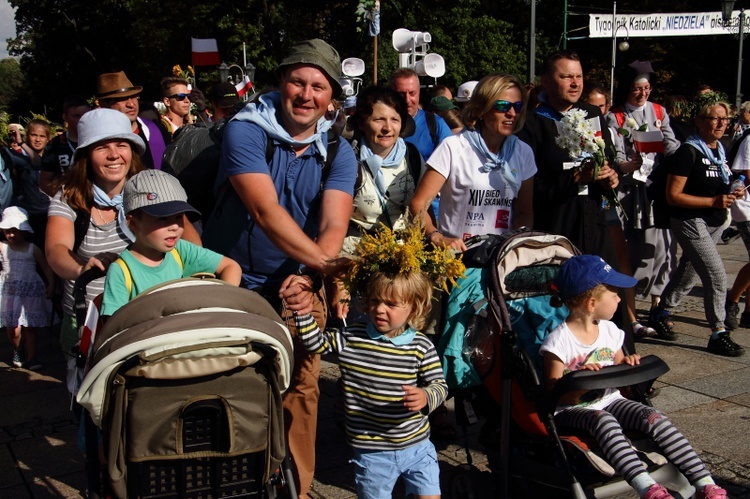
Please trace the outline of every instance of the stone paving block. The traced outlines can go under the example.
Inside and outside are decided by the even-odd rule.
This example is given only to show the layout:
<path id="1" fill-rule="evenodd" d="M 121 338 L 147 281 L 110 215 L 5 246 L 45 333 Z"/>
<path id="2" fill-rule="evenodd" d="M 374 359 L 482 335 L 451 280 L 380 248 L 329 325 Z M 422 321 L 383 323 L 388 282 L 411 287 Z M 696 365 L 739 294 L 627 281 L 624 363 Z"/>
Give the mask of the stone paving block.
<path id="1" fill-rule="evenodd" d="M 675 386 L 663 386 L 659 395 L 652 400 L 653 405 L 663 412 L 668 414 L 686 408 L 701 404 L 705 404 L 712 403 L 715 399 L 709 396 L 688 390 Z"/>
<path id="2" fill-rule="evenodd" d="M 12 499 L 27 499 L 35 497 L 35 496 L 30 495 L 29 491 L 25 485 L 20 485 L 7 488 L 0 488 L 0 497 Z"/>
<path id="3" fill-rule="evenodd" d="M 750 392 L 744 393 L 739 395 L 726 398 L 726 401 L 745 406 L 746 407 L 750 407 Z M 750 383 L 748 383 L 748 390 L 750 390 Z"/>
<path id="4" fill-rule="evenodd" d="M 750 448 L 748 436 L 750 432 L 750 408 L 730 403 L 726 401 L 715 401 L 711 403 L 690 407 L 669 413 L 669 417 L 678 429 L 686 436 L 693 446 L 704 451 L 724 457 L 741 466 L 750 467 Z"/>
<path id="5" fill-rule="evenodd" d="M 81 472 L 55 477 L 37 477 L 30 485 L 34 499 L 58 498 L 62 497 L 70 499 L 82 499 L 86 497 L 84 493 L 86 486 L 85 473 Z"/>
<path id="6" fill-rule="evenodd" d="M 17 459 L 23 475 L 27 482 L 32 482 L 35 478 L 50 477 L 54 478 L 81 472 L 84 468 L 85 459 L 83 454 L 77 447 L 77 429 L 51 435 L 35 437 L 21 442 L 15 442 L 10 445 Z"/>
<path id="7" fill-rule="evenodd" d="M 722 399 L 750 392 L 750 367 L 746 367 L 741 369 L 726 370 L 696 379 L 674 383 L 683 388 L 701 393 L 717 398 Z"/>
<path id="8" fill-rule="evenodd" d="M 19 471 L 16 467 L 16 463 L 7 445 L 3 445 L 0 449 L 0 496 L 9 497 L 2 493 L 2 489 L 17 486 L 23 483 L 22 477 Z"/>
<path id="9" fill-rule="evenodd" d="M 43 381 L 44 389 L 34 389 L 35 382 L 27 384 L 32 385 L 32 390 L 24 393 L 17 393 L 3 397 L 4 402 L 12 410 L 0 411 L 0 427 L 31 422 L 40 416 L 39 407 L 44 407 L 43 417 L 61 416 L 70 413 L 70 400 L 65 387 L 60 382 L 52 383 Z"/>

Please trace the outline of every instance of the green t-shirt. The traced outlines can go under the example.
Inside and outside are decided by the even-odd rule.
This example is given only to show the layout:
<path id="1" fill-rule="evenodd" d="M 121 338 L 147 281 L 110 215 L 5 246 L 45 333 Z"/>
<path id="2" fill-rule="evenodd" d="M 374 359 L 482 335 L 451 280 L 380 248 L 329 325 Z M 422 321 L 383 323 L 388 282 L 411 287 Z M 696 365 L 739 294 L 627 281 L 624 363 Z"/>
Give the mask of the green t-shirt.
<path id="1" fill-rule="evenodd" d="M 125 278 L 122 268 L 116 264 L 110 265 L 106 275 L 101 312 L 101 316 L 110 316 L 134 297 L 159 284 L 172 280 L 190 276 L 196 273 L 203 272 L 214 273 L 222 260 L 223 255 L 180 239 L 175 246 L 183 264 L 182 269 L 173 255 L 168 253 L 160 264 L 154 267 L 143 264 L 134 257 L 129 250 L 123 251 L 120 255 L 130 271 L 132 283 L 132 292 L 128 294 Z"/>

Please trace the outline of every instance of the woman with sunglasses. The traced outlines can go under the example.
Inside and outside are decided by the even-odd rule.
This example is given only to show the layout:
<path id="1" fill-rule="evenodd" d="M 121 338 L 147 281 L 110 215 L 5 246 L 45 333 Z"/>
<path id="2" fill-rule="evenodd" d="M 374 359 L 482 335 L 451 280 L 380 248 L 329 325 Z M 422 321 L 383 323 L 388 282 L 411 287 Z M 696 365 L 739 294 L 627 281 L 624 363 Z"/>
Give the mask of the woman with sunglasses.
<path id="1" fill-rule="evenodd" d="M 429 242 L 445 245 L 460 251 L 466 250 L 464 240 L 472 235 L 501 234 L 511 229 L 533 225 L 533 177 L 537 170 L 532 149 L 514 135 L 523 125 L 527 102 L 527 94 L 520 80 L 512 75 L 495 74 L 484 77 L 477 85 L 464 109 L 465 129 L 458 134 L 445 139 L 427 161 L 427 169 L 418 186 L 410 205 L 411 211 L 422 218 Z M 441 197 L 437 228 L 427 214 L 429 203 L 439 192 Z"/>
<path id="2" fill-rule="evenodd" d="M 653 309 L 651 325 L 660 332 L 662 337 L 672 339 L 676 337 L 669 319 L 670 309 L 679 305 L 682 300 L 700 280 L 703 288 L 706 319 L 711 330 L 707 350 L 718 355 L 734 357 L 744 355 L 744 349 L 732 340 L 725 326 L 725 300 L 727 285 L 727 279 L 724 265 L 716 245 L 729 221 L 728 208 L 743 195 L 743 189 L 730 190 L 731 173 L 726 163 L 726 152 L 721 140 L 730 121 L 730 106 L 725 102 L 719 101 L 714 95 L 706 97 L 695 118 L 697 133 L 689 137 L 672 156 L 668 157 L 663 165 L 666 169 L 666 200 L 670 207 L 670 223 L 672 231 L 682 251 L 678 265 L 671 275 L 658 305 Z"/>

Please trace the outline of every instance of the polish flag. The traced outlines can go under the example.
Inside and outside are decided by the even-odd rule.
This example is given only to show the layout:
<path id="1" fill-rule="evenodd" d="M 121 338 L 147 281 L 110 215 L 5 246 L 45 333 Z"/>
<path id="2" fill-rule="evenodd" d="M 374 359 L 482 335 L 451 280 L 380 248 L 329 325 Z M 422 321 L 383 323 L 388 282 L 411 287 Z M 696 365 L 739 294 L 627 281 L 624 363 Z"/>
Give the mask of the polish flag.
<path id="1" fill-rule="evenodd" d="M 252 90 L 253 85 L 248 76 L 246 74 L 241 81 L 237 84 L 235 86 L 239 97 L 242 98 L 247 92 Z"/>
<path id="2" fill-rule="evenodd" d="M 654 131 L 632 131 L 634 149 L 640 153 L 664 153 L 664 138 L 662 133 L 659 129 Z"/>
<path id="3" fill-rule="evenodd" d="M 216 39 L 201 39 L 191 38 L 192 48 L 192 66 L 204 66 L 219 65 L 220 61 L 217 43 Z"/>

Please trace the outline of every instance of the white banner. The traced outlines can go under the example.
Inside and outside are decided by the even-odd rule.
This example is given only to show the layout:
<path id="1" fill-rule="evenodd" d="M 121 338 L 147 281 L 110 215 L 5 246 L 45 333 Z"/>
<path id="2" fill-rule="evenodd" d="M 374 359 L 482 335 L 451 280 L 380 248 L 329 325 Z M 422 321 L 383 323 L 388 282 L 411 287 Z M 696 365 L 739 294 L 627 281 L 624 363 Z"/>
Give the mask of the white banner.
<path id="1" fill-rule="evenodd" d="M 617 38 L 634 37 L 693 36 L 698 35 L 719 35 L 737 33 L 739 25 L 740 11 L 734 11 L 729 25 L 724 28 L 721 12 L 687 13 L 661 13 L 634 15 L 630 14 L 616 14 L 616 34 Z M 590 14 L 589 31 L 589 38 L 612 38 L 612 24 L 613 16 L 605 14 Z M 745 13 L 744 32 L 750 34 L 750 11 Z"/>

